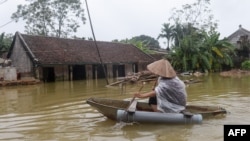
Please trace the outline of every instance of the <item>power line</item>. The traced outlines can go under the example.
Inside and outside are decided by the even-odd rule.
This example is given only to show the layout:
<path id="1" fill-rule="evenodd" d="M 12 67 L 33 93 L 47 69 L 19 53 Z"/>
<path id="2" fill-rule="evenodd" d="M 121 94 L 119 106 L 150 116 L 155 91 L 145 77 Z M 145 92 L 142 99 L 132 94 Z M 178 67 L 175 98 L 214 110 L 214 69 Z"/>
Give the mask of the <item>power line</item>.
<path id="1" fill-rule="evenodd" d="M 0 5 L 8 1 L 6 0 L 2 0 L 1 2 L 0 0 Z"/>
<path id="2" fill-rule="evenodd" d="M 7 25 L 13 22 L 15 20 L 12 20 L 0 26 L 0 28 L 2 28 Z"/>

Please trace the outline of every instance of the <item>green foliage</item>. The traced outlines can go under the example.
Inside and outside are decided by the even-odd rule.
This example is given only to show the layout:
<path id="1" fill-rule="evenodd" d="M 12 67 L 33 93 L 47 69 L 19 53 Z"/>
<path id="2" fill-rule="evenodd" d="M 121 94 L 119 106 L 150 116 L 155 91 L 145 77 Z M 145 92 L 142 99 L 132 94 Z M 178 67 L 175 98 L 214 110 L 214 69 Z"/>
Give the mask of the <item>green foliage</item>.
<path id="1" fill-rule="evenodd" d="M 241 63 L 241 68 L 244 70 L 250 70 L 250 60 L 248 60 Z"/>
<path id="2" fill-rule="evenodd" d="M 160 34 L 159 36 L 167 39 L 168 40 L 173 40 L 173 46 L 171 49 L 169 56 L 175 69 L 182 71 L 197 70 L 202 71 L 206 71 L 221 70 L 222 65 L 226 65 L 233 66 L 232 58 L 235 54 L 233 47 L 226 39 L 218 40 L 220 35 L 214 30 L 217 28 L 217 24 L 213 17 L 209 8 L 210 0 L 196 0 L 196 2 L 192 4 L 187 4 L 182 6 L 182 9 L 173 9 L 172 15 L 169 19 L 169 23 L 165 24 L 161 32 L 166 34 Z M 171 21 L 175 25 L 170 25 Z"/>
<path id="3" fill-rule="evenodd" d="M 232 44 L 230 43 L 225 39 L 219 40 L 219 33 L 214 33 L 210 34 L 204 33 L 205 40 L 204 41 L 204 46 L 209 52 L 211 54 L 210 59 L 212 66 L 213 69 L 214 67 L 214 70 L 221 70 L 222 68 L 222 64 L 227 65 L 231 67 L 233 66 L 232 56 L 236 55 Z"/>
<path id="4" fill-rule="evenodd" d="M 153 38 L 149 36 L 143 35 L 139 35 L 141 36 L 137 36 L 130 38 L 132 39 L 126 39 L 120 40 L 120 41 L 116 39 L 111 42 L 117 42 L 131 44 L 135 45 L 135 46 L 141 50 L 146 53 L 151 53 L 153 52 L 149 49 L 152 48 L 160 48 L 159 43 L 158 41 Z"/>
<path id="5" fill-rule="evenodd" d="M 235 55 L 232 44 L 230 44 L 227 40 L 223 39 L 224 40 L 219 40 L 219 34 L 215 32 L 210 32 L 210 34 L 202 30 L 192 27 L 192 24 L 184 25 L 177 24 L 173 30 L 177 28 L 174 37 L 175 41 L 176 39 L 175 45 L 169 55 L 174 67 L 182 71 L 196 70 L 203 71 L 220 70 L 222 69 L 222 65 L 226 65 L 233 66 L 233 61 L 232 63 L 231 55 Z"/>
<path id="6" fill-rule="evenodd" d="M 79 19 L 84 23 L 85 21 L 84 12 L 82 8 L 81 9 L 81 4 L 80 0 L 25 0 L 30 3 L 28 4 L 30 5 L 18 5 L 17 10 L 16 12 L 12 14 L 11 18 L 18 22 L 19 19 L 23 19 L 26 23 L 25 28 L 25 32 L 29 34 L 48 36 L 65 37 L 69 36 L 71 33 L 75 33 L 80 26 L 78 21 Z"/>
<path id="7" fill-rule="evenodd" d="M 131 41 L 130 43 L 137 47 L 138 48 L 145 53 L 149 54 L 153 52 L 148 49 L 148 44 L 140 41 Z"/>
<path id="8" fill-rule="evenodd" d="M 129 42 L 135 42 L 139 41 L 140 42 L 144 42 L 144 44 L 146 44 L 148 48 L 160 48 L 159 43 L 157 40 L 152 37 L 145 35 L 139 35 L 141 36 L 136 36 L 131 38 L 130 40 L 129 38 Z"/>
<path id="9" fill-rule="evenodd" d="M 217 47 L 212 47 L 212 51 L 216 53 L 219 57 L 223 58 L 223 55 Z"/>
<path id="10" fill-rule="evenodd" d="M 166 38 L 167 40 L 167 48 L 169 51 L 170 47 L 170 42 L 172 41 L 174 33 L 173 28 L 175 27 L 172 25 L 169 24 L 171 23 L 165 23 L 164 22 L 163 27 L 161 30 L 161 35 L 160 33 L 157 39 L 162 38 Z"/>
<path id="11" fill-rule="evenodd" d="M 158 40 L 157 40 L 152 37 L 145 35 L 139 35 L 141 36 L 136 36 L 131 39 L 132 40 L 140 41 L 144 42 L 144 41 L 148 43 L 147 46 L 147 47 L 152 48 L 160 48 L 160 46 Z"/>
<path id="12" fill-rule="evenodd" d="M 192 26 L 191 24 L 187 25 L 179 25 L 179 24 L 175 26 L 179 29 L 175 30 L 180 32 L 175 32 L 174 38 L 177 38 L 175 46 L 171 49 L 174 50 L 170 52 L 170 58 L 174 58 L 175 59 L 171 59 L 174 67 L 180 69 L 178 70 L 184 71 L 202 69 L 206 69 L 206 70 L 210 68 L 210 65 L 208 65 L 208 59 L 204 59 L 206 58 L 206 54 L 202 53 L 201 46 L 201 39 L 200 41 L 201 34 L 199 30 L 193 27 Z M 179 64 L 176 67 L 175 64 Z"/>
<path id="13" fill-rule="evenodd" d="M 8 52 L 9 49 L 11 45 L 13 37 L 13 35 L 9 34 L 5 35 L 5 33 L 2 33 L 0 36 L 0 57 L 3 53 Z"/>

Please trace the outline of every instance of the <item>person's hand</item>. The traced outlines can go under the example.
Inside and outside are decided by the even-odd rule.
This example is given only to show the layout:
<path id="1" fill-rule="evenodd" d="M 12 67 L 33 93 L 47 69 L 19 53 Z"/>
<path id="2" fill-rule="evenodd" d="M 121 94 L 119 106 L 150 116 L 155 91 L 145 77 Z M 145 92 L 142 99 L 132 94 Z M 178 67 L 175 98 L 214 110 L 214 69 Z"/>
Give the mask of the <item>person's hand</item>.
<path id="1" fill-rule="evenodd" d="M 134 94 L 134 97 L 141 98 L 146 98 L 151 97 L 156 95 L 155 91 L 149 91 L 151 92 L 144 93 L 140 93 L 138 92 Z"/>
<path id="2" fill-rule="evenodd" d="M 142 98 L 142 94 L 140 93 L 136 93 L 135 92 L 134 97 L 141 98 Z"/>

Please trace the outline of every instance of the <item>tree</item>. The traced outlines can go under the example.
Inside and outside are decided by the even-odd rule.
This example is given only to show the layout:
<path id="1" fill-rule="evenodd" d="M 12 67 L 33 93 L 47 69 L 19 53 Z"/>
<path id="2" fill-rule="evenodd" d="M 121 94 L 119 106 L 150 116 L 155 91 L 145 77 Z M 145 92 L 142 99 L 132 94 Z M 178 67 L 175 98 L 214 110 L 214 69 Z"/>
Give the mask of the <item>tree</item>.
<path id="1" fill-rule="evenodd" d="M 131 38 L 130 41 L 135 42 L 137 41 L 144 42 L 146 43 L 148 48 L 160 48 L 159 43 L 159 42 L 152 37 L 145 35 L 139 35 L 141 36 L 136 36 Z"/>
<path id="2" fill-rule="evenodd" d="M 22 18 L 25 22 L 26 20 L 25 31 L 26 33 L 31 34 L 47 36 L 66 37 L 73 33 L 77 32 L 77 30 L 80 26 L 78 20 L 80 19 L 83 23 L 84 24 L 85 22 L 84 11 L 81 7 L 81 3 L 80 0 L 27 0 L 30 4 L 28 5 L 18 5 L 17 10 L 16 12 L 12 14 L 11 18 L 17 22 Z"/>
<path id="3" fill-rule="evenodd" d="M 129 42 L 138 48 L 145 53 L 149 54 L 152 53 L 152 52 L 153 51 L 149 50 L 148 45 L 147 43 L 140 41 L 131 41 Z"/>
<path id="4" fill-rule="evenodd" d="M 7 52 L 8 52 L 9 49 L 11 45 L 13 37 L 13 35 L 9 34 L 5 35 L 5 33 L 2 33 L 0 36 L 0 56 Z"/>
<path id="5" fill-rule="evenodd" d="M 191 26 L 193 25 L 189 24 L 187 25 L 178 25 L 176 26 L 177 28 L 175 33 L 174 36 L 176 38 L 176 42 L 177 42 L 170 52 L 169 56 L 172 61 L 173 66 L 180 71 L 199 70 L 209 70 L 210 68 L 210 64 L 208 63 L 208 59 L 206 53 L 201 51 L 200 49 L 202 39 L 202 35 L 198 29 Z"/>
<path id="6" fill-rule="evenodd" d="M 194 27 L 190 24 L 187 25 L 176 26 L 178 27 L 178 31 L 175 37 L 178 38 L 178 44 L 175 45 L 170 52 L 170 58 L 174 67 L 179 69 L 181 71 L 197 70 L 202 71 L 218 71 L 222 70 L 222 66 L 224 65 L 232 67 L 233 63 L 231 58 L 234 53 L 233 47 L 231 43 L 230 43 L 225 39 L 219 40 L 219 35 L 221 34 L 214 32 L 209 34 L 206 32 L 202 30 L 200 30 Z"/>
<path id="7" fill-rule="evenodd" d="M 215 31 L 217 27 L 217 24 L 213 17 L 209 8 L 210 0 L 198 0 L 192 4 L 186 4 L 182 6 L 182 10 L 174 9 L 172 16 L 169 18 L 170 24 L 172 20 L 175 25 L 172 31 L 172 37 L 174 41 L 174 46 L 170 52 L 169 56 L 172 61 L 173 66 L 181 71 L 196 70 L 206 71 L 217 70 L 221 70 L 223 65 L 233 66 L 231 57 L 234 53 L 233 49 L 231 44 L 225 40 L 219 40 L 219 34 Z"/>
<path id="8" fill-rule="evenodd" d="M 233 66 L 233 62 L 232 57 L 235 56 L 235 52 L 232 44 L 225 39 L 220 40 L 219 38 L 220 34 L 215 32 L 212 34 L 210 34 L 204 33 L 204 41 L 202 45 L 204 51 L 205 49 L 209 54 L 209 60 L 213 70 L 217 70 L 218 71 L 222 70 L 222 65 L 227 65 L 231 67 Z"/>
<path id="9" fill-rule="evenodd" d="M 123 43 L 127 44 L 131 44 L 135 46 L 145 53 L 152 53 L 152 52 L 149 48 L 150 45 L 148 44 L 153 43 L 147 40 L 142 40 L 145 39 L 150 39 L 150 40 L 154 39 L 148 36 L 142 35 L 140 36 L 133 37 L 130 39 L 124 39 L 119 41 L 118 39 L 115 39 L 111 42 Z M 157 39 L 156 41 L 158 42 Z"/>
<path id="10" fill-rule="evenodd" d="M 169 21 L 173 21 L 176 24 L 181 24 L 183 25 L 188 23 L 192 24 L 192 26 L 202 30 L 209 31 L 214 31 L 217 27 L 217 22 L 214 18 L 213 14 L 211 14 L 211 9 L 209 8 L 210 2 L 210 0 L 197 0 L 195 3 L 191 4 L 186 4 L 182 6 L 182 9 L 175 9 L 171 10 L 173 11 L 172 15 L 169 19 Z"/>
<path id="11" fill-rule="evenodd" d="M 130 39 L 123 39 L 119 41 L 118 39 L 114 39 L 112 42 L 128 43 L 135 45 L 137 45 L 141 43 L 143 44 L 143 48 L 147 48 L 147 50 L 151 49 L 154 48 L 152 49 L 156 49 L 160 48 L 159 43 L 157 40 L 152 37 L 145 35 L 141 35 L 139 36 L 135 36 Z"/>
<path id="12" fill-rule="evenodd" d="M 172 25 L 169 24 L 171 23 L 165 23 L 164 22 L 163 27 L 161 30 L 161 35 L 160 33 L 157 39 L 162 38 L 166 38 L 167 40 L 167 50 L 171 49 L 170 48 L 170 43 L 173 37 L 174 33 L 173 28 L 175 27 Z"/>

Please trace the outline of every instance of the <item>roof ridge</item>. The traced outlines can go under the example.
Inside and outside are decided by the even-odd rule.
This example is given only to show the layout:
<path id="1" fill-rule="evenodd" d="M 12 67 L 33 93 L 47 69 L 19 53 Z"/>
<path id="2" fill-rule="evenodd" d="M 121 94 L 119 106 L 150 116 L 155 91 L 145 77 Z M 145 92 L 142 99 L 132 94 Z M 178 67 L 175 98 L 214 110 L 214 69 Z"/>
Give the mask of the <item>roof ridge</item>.
<path id="1" fill-rule="evenodd" d="M 36 35 L 26 34 L 18 32 L 19 34 L 23 36 L 23 35 L 26 36 L 40 37 L 49 38 L 53 38 L 63 40 L 79 40 L 89 42 L 94 42 L 94 40 L 89 40 L 78 38 L 63 38 L 51 36 Z M 129 44 L 127 43 L 122 43 L 118 42 L 106 41 L 97 40 L 96 42 L 109 43 L 114 43 L 125 44 Z"/>
<path id="2" fill-rule="evenodd" d="M 229 40 L 233 38 L 237 33 L 242 32 L 245 34 L 250 35 L 250 31 L 240 26 L 237 30 L 227 37 Z"/>

